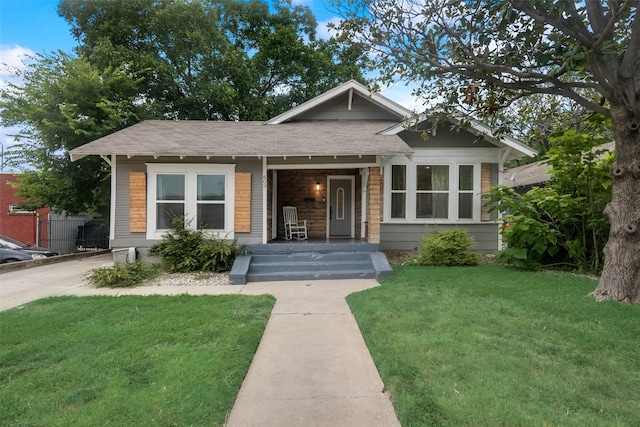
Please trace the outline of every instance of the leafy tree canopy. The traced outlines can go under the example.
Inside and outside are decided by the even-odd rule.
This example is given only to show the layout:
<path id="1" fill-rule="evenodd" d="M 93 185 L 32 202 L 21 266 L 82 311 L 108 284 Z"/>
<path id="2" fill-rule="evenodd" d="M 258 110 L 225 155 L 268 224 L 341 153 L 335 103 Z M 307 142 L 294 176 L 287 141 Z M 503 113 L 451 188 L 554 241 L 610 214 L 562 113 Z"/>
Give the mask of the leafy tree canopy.
<path id="1" fill-rule="evenodd" d="M 406 80 L 418 84 L 417 94 L 446 110 L 455 109 L 489 117 L 525 97 L 541 94 L 563 97 L 566 101 L 611 118 L 616 150 L 613 168 L 612 199 L 605 210 L 611 224 L 608 242 L 605 248 L 605 263 L 599 287 L 593 292 L 596 298 L 640 303 L 640 199 L 636 190 L 640 187 L 640 19 L 637 0 L 466 0 L 333 0 L 346 19 L 339 26 L 342 39 L 370 47 L 384 81 Z"/>
<path id="2" fill-rule="evenodd" d="M 362 49 L 334 40 L 316 39 L 316 20 L 308 8 L 283 1 L 278 2 L 221 0 L 184 1 L 180 0 L 64 0 L 59 3 L 58 13 L 68 21 L 79 44 L 74 55 L 60 52 L 37 56 L 19 76 L 24 84 L 6 86 L 0 92 L 0 123 L 4 126 L 19 126 L 21 145 L 10 154 L 15 165 L 29 165 L 30 171 L 22 176 L 19 193 L 36 205 L 49 205 L 55 210 L 70 213 L 103 213 L 105 218 L 109 202 L 109 166 L 99 158 L 89 158 L 70 163 L 67 152 L 71 149 L 145 119 L 266 120 L 349 79 L 364 81 L 362 74 L 367 58 Z"/>

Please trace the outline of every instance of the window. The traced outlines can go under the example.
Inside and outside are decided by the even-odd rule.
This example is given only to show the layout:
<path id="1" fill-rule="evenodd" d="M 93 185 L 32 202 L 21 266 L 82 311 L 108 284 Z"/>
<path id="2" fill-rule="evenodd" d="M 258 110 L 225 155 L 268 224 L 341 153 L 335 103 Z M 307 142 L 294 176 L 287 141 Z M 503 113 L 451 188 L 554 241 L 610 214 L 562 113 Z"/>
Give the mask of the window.
<path id="1" fill-rule="evenodd" d="M 211 175 L 197 174 L 197 224 L 198 228 L 220 230 L 224 229 L 225 219 L 225 214 L 224 210 L 225 204 L 225 175 Z"/>
<path id="2" fill-rule="evenodd" d="M 473 165 L 459 165 L 458 170 L 458 219 L 473 219 L 474 179 L 474 169 Z"/>
<path id="3" fill-rule="evenodd" d="M 417 223 L 458 222 L 481 221 L 481 191 L 480 186 L 482 179 L 482 163 L 458 163 L 454 159 L 448 163 L 444 162 L 438 164 L 429 160 L 433 160 L 425 155 L 400 164 L 390 164 L 385 167 L 385 199 L 390 202 L 384 204 L 384 221 L 397 222 L 403 221 Z M 443 159 L 443 155 L 437 157 Z"/>
<path id="4" fill-rule="evenodd" d="M 449 166 L 445 165 L 416 165 L 416 218 L 439 218 L 446 219 L 449 215 Z"/>
<path id="5" fill-rule="evenodd" d="M 175 216 L 184 216 L 187 221 L 187 226 L 193 229 L 202 229 L 220 233 L 220 237 L 233 238 L 233 207 L 234 181 L 235 165 L 211 165 L 147 164 L 149 179 L 147 217 L 147 238 L 153 240 L 160 239 L 165 232 L 172 227 L 171 219 Z"/>
<path id="6" fill-rule="evenodd" d="M 406 218 L 406 194 L 407 190 L 406 181 L 406 165 L 392 165 L 391 182 L 392 180 L 391 189 L 391 218 Z"/>
<path id="7" fill-rule="evenodd" d="M 156 177 L 156 219 L 157 229 L 168 229 L 172 228 L 172 218 L 176 216 L 183 216 L 185 213 L 185 175 L 169 174 L 158 174 Z"/>

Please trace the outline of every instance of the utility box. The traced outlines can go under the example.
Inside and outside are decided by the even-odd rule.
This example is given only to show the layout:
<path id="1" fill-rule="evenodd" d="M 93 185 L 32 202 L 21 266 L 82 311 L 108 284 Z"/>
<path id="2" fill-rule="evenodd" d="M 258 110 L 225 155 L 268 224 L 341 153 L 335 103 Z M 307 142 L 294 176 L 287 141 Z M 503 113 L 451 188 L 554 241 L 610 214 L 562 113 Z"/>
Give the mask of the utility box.
<path id="1" fill-rule="evenodd" d="M 112 251 L 113 259 L 114 263 L 122 263 L 131 264 L 135 263 L 138 257 L 138 252 L 135 247 L 131 247 L 127 248 L 113 249 Z"/>

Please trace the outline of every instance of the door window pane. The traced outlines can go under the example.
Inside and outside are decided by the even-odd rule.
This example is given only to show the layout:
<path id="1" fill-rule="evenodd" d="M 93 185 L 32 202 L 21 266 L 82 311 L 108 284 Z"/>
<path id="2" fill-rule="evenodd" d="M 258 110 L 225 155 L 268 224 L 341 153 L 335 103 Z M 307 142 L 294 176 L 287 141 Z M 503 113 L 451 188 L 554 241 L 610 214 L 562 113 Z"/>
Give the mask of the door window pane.
<path id="1" fill-rule="evenodd" d="M 344 208 L 345 204 L 345 199 L 344 201 L 345 195 L 345 190 L 342 188 L 338 188 L 336 192 L 336 209 L 337 213 L 336 218 L 338 220 L 344 220 L 345 216 Z"/>

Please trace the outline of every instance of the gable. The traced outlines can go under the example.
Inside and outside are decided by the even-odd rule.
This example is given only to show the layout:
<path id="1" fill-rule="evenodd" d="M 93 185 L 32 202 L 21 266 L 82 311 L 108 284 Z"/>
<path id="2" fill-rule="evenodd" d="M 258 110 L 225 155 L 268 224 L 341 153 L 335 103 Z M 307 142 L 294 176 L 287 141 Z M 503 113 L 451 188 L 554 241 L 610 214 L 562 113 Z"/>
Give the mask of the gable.
<path id="1" fill-rule="evenodd" d="M 445 127 L 440 127 L 435 134 L 429 134 L 425 136 L 424 131 L 405 129 L 397 135 L 412 148 L 480 148 L 494 148 L 497 146 L 484 139 L 480 139 L 470 132 L 462 130 L 458 131 Z"/>
<path id="2" fill-rule="evenodd" d="M 315 120 L 373 120 L 396 121 L 403 119 L 396 114 L 383 108 L 358 94 L 344 93 L 336 97 L 310 109 L 293 118 L 292 121 Z"/>
<path id="3" fill-rule="evenodd" d="M 462 132 L 471 135 L 475 137 L 473 145 L 469 145 L 469 147 L 497 147 L 502 150 L 501 163 L 511 160 L 516 160 L 525 156 L 534 157 L 538 152 L 521 141 L 508 135 L 494 135 L 491 129 L 486 125 L 476 120 L 469 120 L 467 125 Z M 398 135 L 404 133 L 407 138 L 417 144 L 421 144 L 415 136 L 409 136 L 411 131 L 419 136 L 423 129 L 430 130 L 429 120 L 425 114 L 416 119 L 415 117 L 411 119 L 395 125 L 380 133 L 383 135 Z M 443 142 L 446 138 L 441 135 L 451 135 L 451 126 L 444 125 L 437 128 L 433 137 L 437 137 L 439 133 Z M 462 120 L 455 114 L 449 116 L 448 120 L 450 124 L 456 126 L 461 124 Z M 469 140 L 464 137 L 458 139 L 461 144 L 469 144 Z M 466 145 L 445 145 L 448 147 L 463 147 Z M 423 145 L 426 147 L 436 147 L 439 145 Z M 489 143 L 489 146 L 479 144 Z M 438 144 L 437 140 L 434 144 Z"/>
<path id="4" fill-rule="evenodd" d="M 298 120 L 310 112 L 312 117 L 314 109 L 318 113 L 335 109 L 347 111 L 350 116 L 352 111 L 356 116 L 367 110 L 375 114 L 364 118 L 366 120 L 387 120 L 390 116 L 392 121 L 399 122 L 411 115 L 411 111 L 381 95 L 370 91 L 362 84 L 353 79 L 341 85 L 336 87 L 265 122 L 269 125 L 280 124 L 290 121 Z M 337 116 L 335 111 L 331 113 L 334 120 L 344 120 L 346 116 Z M 386 112 L 380 119 L 374 116 L 382 112 Z M 354 110 L 354 99 L 356 103 L 356 110 Z M 342 104 L 341 108 L 336 104 Z M 351 117 L 352 121 L 357 117 Z"/>

